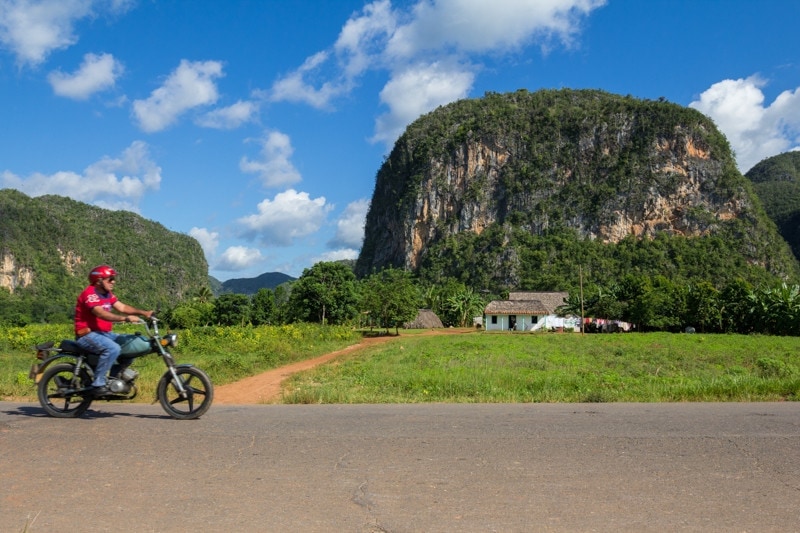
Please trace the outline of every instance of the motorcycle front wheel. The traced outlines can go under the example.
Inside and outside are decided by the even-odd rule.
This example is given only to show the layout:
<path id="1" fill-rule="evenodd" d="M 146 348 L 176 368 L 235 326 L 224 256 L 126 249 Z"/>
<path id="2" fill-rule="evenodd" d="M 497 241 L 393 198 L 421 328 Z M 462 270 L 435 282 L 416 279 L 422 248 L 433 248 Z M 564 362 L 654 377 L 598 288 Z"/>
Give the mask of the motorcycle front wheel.
<path id="1" fill-rule="evenodd" d="M 74 418 L 79 417 L 85 413 L 91 405 L 93 398 L 86 392 L 79 392 L 82 385 L 79 379 L 75 379 L 75 365 L 70 363 L 60 363 L 47 368 L 38 384 L 37 391 L 39 402 L 48 415 L 59 418 Z"/>
<path id="2" fill-rule="evenodd" d="M 175 369 L 177 375 L 186 393 L 181 394 L 170 371 L 163 375 L 157 386 L 157 395 L 163 409 L 172 417 L 184 420 L 197 418 L 203 415 L 209 408 L 213 400 L 213 385 L 208 375 L 198 368 L 190 366 L 182 366 Z"/>

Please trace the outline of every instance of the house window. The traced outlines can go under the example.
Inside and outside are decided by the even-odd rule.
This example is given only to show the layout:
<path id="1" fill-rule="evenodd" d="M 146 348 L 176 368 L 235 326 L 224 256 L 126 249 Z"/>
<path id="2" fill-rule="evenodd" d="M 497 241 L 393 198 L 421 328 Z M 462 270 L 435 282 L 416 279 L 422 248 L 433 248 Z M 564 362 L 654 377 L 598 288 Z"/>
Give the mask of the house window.
<path id="1" fill-rule="evenodd" d="M 498 319 L 497 315 L 492 315 L 491 319 L 491 323 L 493 324 L 497 324 L 498 322 L 497 318 Z"/>
<path id="2" fill-rule="evenodd" d="M 535 316 L 535 315 L 531 317 L 531 322 L 534 324 L 538 322 L 538 316 Z"/>

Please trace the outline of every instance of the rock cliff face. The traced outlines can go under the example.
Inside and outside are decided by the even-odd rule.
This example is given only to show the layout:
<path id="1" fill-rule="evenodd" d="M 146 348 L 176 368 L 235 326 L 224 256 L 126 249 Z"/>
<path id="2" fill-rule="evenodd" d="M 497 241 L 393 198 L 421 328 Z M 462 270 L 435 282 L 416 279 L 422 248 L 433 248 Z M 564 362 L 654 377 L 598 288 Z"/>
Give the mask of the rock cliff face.
<path id="1" fill-rule="evenodd" d="M 17 287 L 26 287 L 32 284 L 33 276 L 33 272 L 28 268 L 17 265 L 13 255 L 6 253 L 0 257 L 0 287 L 6 288 L 12 295 Z"/>
<path id="2" fill-rule="evenodd" d="M 581 238 L 614 244 L 627 237 L 652 238 L 659 234 L 694 237 L 736 232 L 749 262 L 780 271 L 788 267 L 769 264 L 771 252 L 764 249 L 775 244 L 775 232 L 765 221 L 763 211 L 753 201 L 748 182 L 737 172 L 727 142 L 710 120 L 698 112 L 663 101 L 645 101 L 594 91 L 561 90 L 487 95 L 482 99 L 457 102 L 426 115 L 409 127 L 379 171 L 365 230 L 365 240 L 356 268 L 360 275 L 388 266 L 418 270 L 431 246 L 465 231 L 479 234 L 491 226 L 514 227 L 539 236 L 557 228 L 570 228 Z"/>

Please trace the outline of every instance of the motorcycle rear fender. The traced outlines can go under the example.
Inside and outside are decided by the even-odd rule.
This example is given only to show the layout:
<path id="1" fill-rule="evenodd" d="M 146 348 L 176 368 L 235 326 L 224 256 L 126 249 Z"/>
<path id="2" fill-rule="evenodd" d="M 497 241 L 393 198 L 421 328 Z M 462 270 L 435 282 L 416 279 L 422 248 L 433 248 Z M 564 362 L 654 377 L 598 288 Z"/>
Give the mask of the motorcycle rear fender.
<path id="1" fill-rule="evenodd" d="M 38 383 L 39 380 L 44 371 L 54 362 L 63 359 L 67 359 L 71 358 L 73 361 L 77 361 L 78 357 L 76 354 L 61 352 L 51 356 L 39 363 L 33 364 L 29 373 L 29 378 Z"/>

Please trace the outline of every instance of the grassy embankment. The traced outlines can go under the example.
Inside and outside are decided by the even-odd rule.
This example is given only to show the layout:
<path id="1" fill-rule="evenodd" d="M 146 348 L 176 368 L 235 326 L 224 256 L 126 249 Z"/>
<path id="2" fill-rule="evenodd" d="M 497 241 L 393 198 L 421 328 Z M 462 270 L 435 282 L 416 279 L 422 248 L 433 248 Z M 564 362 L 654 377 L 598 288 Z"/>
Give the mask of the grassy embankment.
<path id="1" fill-rule="evenodd" d="M 288 403 L 521 402 L 607 402 L 760 401 L 800 400 L 800 338 L 719 335 L 629 334 L 593 335 L 567 334 L 510 334 L 474 333 L 461 336 L 406 337 L 341 358 L 337 363 L 294 376 L 288 383 L 284 399 Z"/>
<path id="2" fill-rule="evenodd" d="M 594 402 L 763 401 L 800 400 L 800 338 L 789 337 L 717 335 L 633 334 L 588 335 L 572 334 L 501 334 L 480 332 L 435 336 L 401 332 L 400 337 L 342 356 L 333 363 L 291 377 L 283 401 L 287 403 L 518 402 Z M 276 327 L 242 328 L 208 328 L 179 332 L 180 344 L 175 353 L 179 362 L 191 362 L 206 370 L 218 385 L 295 361 L 311 358 L 358 342 L 360 334 L 346 328 L 323 328 L 307 324 Z M 69 336 L 69 327 L 0 328 L 0 399 L 35 399 L 35 389 L 26 376 L 34 355 L 27 348 L 37 342 Z M 149 356 L 138 361 L 140 401 L 152 401 L 154 387 L 164 368 L 159 358 Z"/>
<path id="3" fill-rule="evenodd" d="M 348 327 L 321 327 L 303 324 L 285 326 L 243 327 L 212 327 L 178 331 L 178 345 L 172 352 L 178 363 L 191 363 L 206 371 L 217 386 L 261 372 L 295 362 L 315 357 L 359 342 L 362 336 Z M 32 363 L 36 362 L 33 346 L 46 341 L 57 341 L 72 337 L 71 325 L 43 325 L 20 328 L 0 326 L 0 400 L 36 401 L 36 389 L 28 374 Z M 164 364 L 156 354 L 138 358 L 132 367 L 140 373 L 138 380 L 139 395 L 135 401 L 148 402 L 153 401 L 158 380 L 165 371 Z M 114 330 L 119 333 L 132 333 L 143 330 L 142 326 L 118 326 Z"/>

